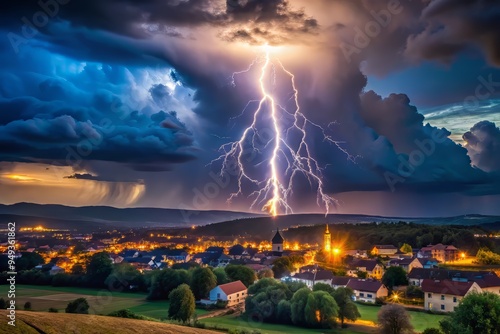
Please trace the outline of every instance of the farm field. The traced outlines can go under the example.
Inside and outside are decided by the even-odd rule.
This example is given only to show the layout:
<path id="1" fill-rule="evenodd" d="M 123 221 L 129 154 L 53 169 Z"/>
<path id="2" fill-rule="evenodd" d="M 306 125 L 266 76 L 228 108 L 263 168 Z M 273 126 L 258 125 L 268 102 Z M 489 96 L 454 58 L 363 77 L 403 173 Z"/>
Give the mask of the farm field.
<path id="1" fill-rule="evenodd" d="M 63 312 L 69 302 L 80 297 L 86 298 L 90 306 L 89 313 L 105 315 L 117 310 L 124 309 L 128 309 L 135 313 L 149 317 L 159 319 L 166 318 L 169 305 L 168 301 L 147 301 L 145 293 L 134 293 L 112 292 L 102 289 L 97 289 L 66 287 L 38 286 L 30 285 L 16 285 L 16 302 L 18 309 L 22 309 L 25 302 L 31 302 L 33 311 L 47 311 L 51 308 L 57 308 L 59 312 Z M 0 285 L 0 296 L 7 296 L 8 285 Z M 197 315 L 203 315 L 208 311 L 196 309 Z"/>

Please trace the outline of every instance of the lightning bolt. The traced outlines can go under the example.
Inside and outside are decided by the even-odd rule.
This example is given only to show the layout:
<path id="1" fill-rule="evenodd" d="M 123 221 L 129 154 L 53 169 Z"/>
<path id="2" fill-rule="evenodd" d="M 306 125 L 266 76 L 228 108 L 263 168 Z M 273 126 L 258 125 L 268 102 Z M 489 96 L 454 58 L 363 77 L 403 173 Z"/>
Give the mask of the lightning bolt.
<path id="1" fill-rule="evenodd" d="M 266 44 L 264 55 L 254 60 L 246 70 L 232 73 L 231 84 L 236 87 L 236 76 L 250 72 L 256 66 L 260 66 L 260 75 L 258 81 L 261 95 L 260 99 L 249 101 L 240 115 L 235 118 L 240 117 L 254 104 L 258 104 L 252 116 L 252 123 L 246 128 L 238 141 L 226 143 L 220 147 L 221 155 L 210 163 L 212 164 L 222 160 L 221 174 L 235 162 L 237 169 L 237 191 L 233 192 L 228 199 L 229 204 L 233 199 L 246 194 L 244 188 L 247 183 L 256 189 L 246 196 L 253 199 L 250 209 L 262 204 L 262 211 L 267 211 L 271 216 L 276 216 L 283 210 L 286 214 L 294 213 L 289 201 L 294 189 L 294 180 L 300 175 L 305 176 L 311 187 L 315 187 L 317 196 L 317 204 L 325 209 L 325 214 L 329 213 L 332 207 L 337 205 L 338 201 L 324 191 L 323 171 L 318 162 L 313 156 L 308 141 L 308 129 L 315 128 L 321 132 L 325 141 L 335 146 L 345 154 L 349 160 L 355 163 L 356 157 L 350 155 L 340 142 L 333 139 L 322 126 L 311 121 L 301 112 L 299 104 L 299 92 L 296 86 L 294 74 L 285 68 L 280 60 L 271 58 L 270 49 Z M 281 70 L 289 79 L 292 87 L 288 101 L 293 101 L 294 110 L 290 111 L 280 103 L 266 83 L 267 76 L 271 75 L 272 83 L 276 85 L 277 70 Z M 267 178 L 262 179 L 252 175 L 248 164 L 247 151 L 260 154 L 271 146 L 270 156 L 267 160 L 269 170 Z M 259 125 L 259 119 L 267 116 L 270 122 L 271 138 L 264 141 L 262 145 L 257 144 L 263 140 L 262 129 Z M 299 140 L 291 139 L 292 133 L 297 133 Z M 284 163 L 284 167 L 280 168 L 280 162 Z M 266 116 L 265 107 L 269 110 Z M 334 123 L 328 125 L 327 130 Z"/>

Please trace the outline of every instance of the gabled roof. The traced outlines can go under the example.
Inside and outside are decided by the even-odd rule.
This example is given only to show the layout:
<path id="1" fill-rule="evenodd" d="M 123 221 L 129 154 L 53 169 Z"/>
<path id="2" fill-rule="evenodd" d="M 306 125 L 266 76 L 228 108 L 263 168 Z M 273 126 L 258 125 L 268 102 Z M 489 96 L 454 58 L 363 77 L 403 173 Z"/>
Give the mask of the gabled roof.
<path id="1" fill-rule="evenodd" d="M 366 259 L 361 259 L 354 261 L 351 265 L 351 267 L 356 268 L 364 267 L 368 271 L 373 271 L 378 263 L 377 262 L 376 260 Z"/>
<path id="2" fill-rule="evenodd" d="M 391 264 L 402 266 L 406 266 L 412 263 L 417 258 L 404 258 L 400 259 L 393 259 L 389 261 L 390 264 L 393 265 Z"/>
<path id="3" fill-rule="evenodd" d="M 278 228 L 273 238 L 272 239 L 272 244 L 283 244 L 284 240 L 284 239 L 280 233 Z"/>
<path id="4" fill-rule="evenodd" d="M 440 280 L 424 279 L 421 284 L 422 290 L 426 293 L 435 293 L 453 295 L 460 296 L 464 296 L 467 294 L 474 284 L 475 283 L 471 281 L 467 282 L 461 282 L 450 280 Z"/>
<path id="5" fill-rule="evenodd" d="M 375 280 L 355 279 L 350 279 L 347 284 L 346 286 L 352 289 L 353 290 L 371 292 L 376 292 L 384 285 L 379 281 Z"/>
<path id="6" fill-rule="evenodd" d="M 383 249 L 396 249 L 398 248 L 393 245 L 375 245 L 374 248 Z"/>
<path id="7" fill-rule="evenodd" d="M 351 277 L 343 276 L 334 276 L 332 279 L 332 285 L 345 286 L 346 286 L 349 281 L 349 280 L 353 279 Z"/>
<path id="8" fill-rule="evenodd" d="M 247 290 L 247 288 L 240 280 L 233 282 L 225 284 L 220 285 L 218 286 L 226 295 L 230 295 L 236 293 Z"/>

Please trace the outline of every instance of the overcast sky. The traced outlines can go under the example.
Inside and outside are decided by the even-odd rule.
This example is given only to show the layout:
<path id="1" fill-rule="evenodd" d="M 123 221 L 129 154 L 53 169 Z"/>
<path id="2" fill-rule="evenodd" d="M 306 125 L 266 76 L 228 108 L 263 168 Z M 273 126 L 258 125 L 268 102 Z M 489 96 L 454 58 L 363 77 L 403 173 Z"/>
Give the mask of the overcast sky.
<path id="1" fill-rule="evenodd" d="M 88 0 L 6 1 L 0 13 L 0 202 L 7 204 L 19 202 L 54 203 L 77 206 L 98 205 L 240 210 L 260 212 L 261 204 L 251 207 L 257 186 L 251 182 L 238 183 L 238 175 L 225 170 L 219 157 L 224 144 L 239 140 L 250 123 L 263 93 L 259 84 L 266 49 L 273 65 L 265 75 L 266 87 L 286 110 L 295 109 L 291 73 L 297 90 L 299 110 L 312 122 L 306 127 L 308 147 L 319 167 L 322 190 L 336 201 L 330 212 L 407 216 L 448 216 L 469 213 L 500 214 L 500 2 L 491 0 L 415 0 L 411 1 L 325 0 Z M 287 200 L 293 212 L 324 212 L 324 205 L 316 205 L 318 184 L 298 175 Z M 253 178 L 265 181 L 271 178 L 269 146 L 275 138 L 272 133 L 248 164 Z M 263 133 L 270 128 L 270 105 L 264 104 L 259 122 Z M 277 158 L 279 179 L 286 184 L 287 160 L 285 153 Z M 280 110 L 279 121 L 284 128 L 288 117 Z M 227 199 L 242 186 L 242 192 L 229 203 Z M 298 139 L 291 134 L 290 146 Z"/>

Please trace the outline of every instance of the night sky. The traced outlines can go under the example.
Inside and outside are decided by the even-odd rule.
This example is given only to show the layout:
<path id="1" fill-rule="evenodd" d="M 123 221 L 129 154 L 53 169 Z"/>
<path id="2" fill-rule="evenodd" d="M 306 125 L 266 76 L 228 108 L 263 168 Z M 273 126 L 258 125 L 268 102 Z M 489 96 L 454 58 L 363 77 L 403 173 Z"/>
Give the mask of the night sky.
<path id="1" fill-rule="evenodd" d="M 284 110 L 291 108 L 294 93 L 291 78 L 277 63 L 294 75 L 300 110 L 314 126 L 307 126 L 307 142 L 310 153 L 321 168 L 322 190 L 337 201 L 329 212 L 406 216 L 449 216 L 469 213 L 500 214 L 500 0 L 375 0 L 105 0 L 44 0 L 38 1 L 3 1 L 0 19 L 0 203 L 8 204 L 19 202 L 52 203 L 76 206 L 94 205 L 261 211 L 261 202 L 251 207 L 257 186 L 224 169 L 220 147 L 240 139 L 252 118 L 262 94 L 258 83 L 266 50 L 274 62 L 263 81 Z M 317 205 L 317 184 L 298 174 L 288 199 L 293 212 L 325 212 L 323 205 Z M 270 147 L 275 137 L 271 134 L 256 150 L 244 149 L 252 178 L 269 181 Z M 258 122 L 263 130 L 270 129 L 269 104 L 265 104 Z M 281 180 L 288 178 L 285 153 L 276 159 Z M 283 110 L 279 113 L 280 127 L 290 121 Z M 244 190 L 228 204 L 227 199 L 241 186 Z M 290 134 L 290 145 L 297 145 L 297 134 Z"/>

